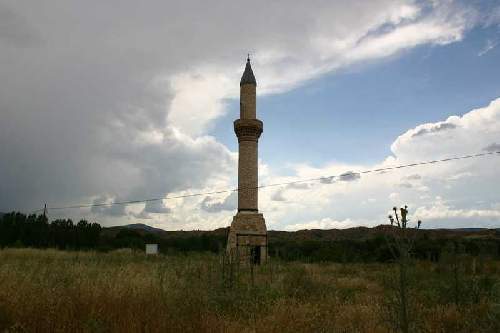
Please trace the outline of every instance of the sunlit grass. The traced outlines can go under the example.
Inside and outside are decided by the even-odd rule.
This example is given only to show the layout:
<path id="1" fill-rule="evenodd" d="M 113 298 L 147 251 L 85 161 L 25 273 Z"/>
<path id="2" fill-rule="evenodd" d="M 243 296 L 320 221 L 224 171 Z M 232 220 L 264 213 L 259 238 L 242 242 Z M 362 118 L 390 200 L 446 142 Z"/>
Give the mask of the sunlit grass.
<path id="1" fill-rule="evenodd" d="M 322 264 L 284 263 L 272 261 L 270 265 L 255 268 L 253 278 L 250 270 L 240 267 L 223 265 L 220 256 L 195 254 L 184 256 L 167 256 L 147 257 L 143 254 L 117 251 L 111 253 L 69 252 L 51 250 L 8 249 L 0 251 L 0 331 L 7 330 L 49 332 L 182 332 L 306 332 L 388 332 L 395 328 L 391 314 L 395 312 L 390 285 L 394 268 L 388 264 Z M 498 262 L 487 262 L 482 267 L 482 271 L 463 283 L 476 284 L 477 295 L 461 304 L 454 304 L 451 297 L 446 298 L 447 278 L 439 264 L 419 263 L 413 273 L 411 305 L 415 331 L 446 332 L 498 331 L 500 320 L 496 299 Z M 481 282 L 486 277 L 491 280 Z"/>

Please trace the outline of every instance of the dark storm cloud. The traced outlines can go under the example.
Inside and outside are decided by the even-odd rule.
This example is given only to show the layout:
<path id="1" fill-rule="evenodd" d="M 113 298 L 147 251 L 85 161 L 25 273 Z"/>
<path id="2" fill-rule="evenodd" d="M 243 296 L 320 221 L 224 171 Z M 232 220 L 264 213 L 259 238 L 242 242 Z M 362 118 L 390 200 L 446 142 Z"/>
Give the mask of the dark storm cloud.
<path id="1" fill-rule="evenodd" d="M 92 204 L 96 206 L 91 206 L 91 212 L 95 214 L 99 214 L 116 217 L 121 217 L 126 215 L 125 209 L 125 205 L 104 205 L 110 203 L 112 198 L 109 198 L 103 195 L 95 199 Z"/>
<path id="2" fill-rule="evenodd" d="M 130 212 L 129 214 L 134 217 L 140 219 L 152 219 L 152 215 L 150 214 L 167 214 L 171 213 L 171 209 L 165 206 L 161 200 L 157 200 L 159 201 L 150 201 L 146 202 L 144 208 L 138 213 Z"/>
<path id="3" fill-rule="evenodd" d="M 92 5 L 59 1 L 47 3 L 11 1 L 10 7 L 0 6 L 0 76 L 3 80 L 0 84 L 0 156 L 0 210 L 39 208 L 45 201 L 53 206 L 82 202 L 87 203 L 90 197 L 104 193 L 127 200 L 162 195 L 168 192 L 201 185 L 216 171 L 232 170 L 233 160 L 226 148 L 213 140 L 181 138 L 168 129 L 167 117 L 172 94 L 169 84 L 155 83 L 156 78 L 166 77 L 182 68 L 190 47 L 186 43 L 184 54 L 171 46 L 176 36 L 168 30 L 176 27 L 172 20 L 165 16 L 169 11 L 157 2 L 156 8 L 146 8 L 126 0 L 117 7 L 102 3 Z M 154 131 L 164 135 L 160 142 L 155 144 L 138 142 L 140 137 Z M 103 208 L 98 212 L 116 216 L 122 214 L 121 210 Z M 201 53 L 192 51 L 190 60 L 196 62 Z M 17 47 L 21 45 L 25 47 L 21 52 Z M 33 43 L 42 38 L 44 43 Z"/>
<path id="4" fill-rule="evenodd" d="M 164 205 L 162 201 L 150 201 L 145 204 L 144 212 L 150 213 L 163 214 L 167 214 L 171 212 L 169 208 Z"/>
<path id="5" fill-rule="evenodd" d="M 0 41 L 10 46 L 19 47 L 34 45 L 41 42 L 41 40 L 36 30 L 34 30 L 26 20 L 15 12 L 10 8 L 0 3 Z"/>
<path id="6" fill-rule="evenodd" d="M 166 2 L 156 1 L 145 4 L 130 0 L 89 3 L 58 0 L 48 2 L 11 0 L 0 6 L 0 121 L 0 210 L 42 208 L 44 201 L 53 206 L 88 202 L 91 198 L 105 194 L 130 200 L 163 195 L 170 192 L 204 185 L 215 174 L 235 175 L 234 161 L 228 150 L 214 140 L 184 137 L 173 132 L 167 120 L 174 92 L 169 77 L 188 71 L 194 66 L 214 63 L 239 64 L 246 52 L 255 48 L 301 46 L 300 38 L 288 38 L 308 31 L 291 19 L 272 20 L 282 9 L 280 4 L 257 3 L 253 6 L 232 1 L 209 4 L 199 1 Z M 297 17 L 312 7 L 298 3 L 288 11 L 287 17 Z M 162 136 L 157 143 L 144 142 L 143 138 L 155 132 Z M 261 11 L 263 4 L 268 10 Z"/>

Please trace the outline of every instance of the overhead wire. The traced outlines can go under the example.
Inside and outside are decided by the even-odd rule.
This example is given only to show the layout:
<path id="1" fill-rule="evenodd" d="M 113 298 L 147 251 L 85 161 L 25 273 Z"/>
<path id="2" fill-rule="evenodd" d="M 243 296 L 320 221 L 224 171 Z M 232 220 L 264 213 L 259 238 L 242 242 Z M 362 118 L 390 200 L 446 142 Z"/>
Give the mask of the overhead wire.
<path id="1" fill-rule="evenodd" d="M 490 155 L 500 155 L 500 151 L 494 151 L 492 152 L 487 152 L 439 159 L 392 166 L 355 172 L 351 171 L 337 175 L 326 176 L 276 183 L 260 185 L 256 187 L 228 189 L 195 193 L 173 196 L 167 196 L 136 200 L 122 201 L 102 203 L 86 204 L 82 204 L 54 207 L 47 207 L 46 209 L 51 210 L 78 209 L 97 207 L 106 207 L 116 205 L 125 205 L 143 203 L 165 200 L 170 200 L 187 198 L 201 196 L 206 196 L 232 192 L 237 192 L 242 190 L 259 189 L 282 186 L 319 181 L 327 181 L 327 184 L 333 183 L 333 180 L 337 178 L 345 178 L 363 174 L 378 173 L 382 173 L 388 171 L 414 167 L 418 166 L 435 164 L 444 162 L 482 157 Z M 32 213 L 34 213 L 45 210 L 41 209 L 33 210 Z"/>

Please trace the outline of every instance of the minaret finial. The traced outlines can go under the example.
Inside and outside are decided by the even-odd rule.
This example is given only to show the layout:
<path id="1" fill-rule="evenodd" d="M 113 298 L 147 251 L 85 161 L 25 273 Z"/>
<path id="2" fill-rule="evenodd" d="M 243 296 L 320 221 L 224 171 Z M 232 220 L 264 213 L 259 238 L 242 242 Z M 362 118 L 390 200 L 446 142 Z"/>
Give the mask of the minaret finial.
<path id="1" fill-rule="evenodd" d="M 248 53 L 247 56 L 247 60 L 246 64 L 245 69 L 240 82 L 240 86 L 242 86 L 244 84 L 252 84 L 256 85 L 256 82 L 255 77 L 252 70 L 250 60 L 250 53 Z"/>

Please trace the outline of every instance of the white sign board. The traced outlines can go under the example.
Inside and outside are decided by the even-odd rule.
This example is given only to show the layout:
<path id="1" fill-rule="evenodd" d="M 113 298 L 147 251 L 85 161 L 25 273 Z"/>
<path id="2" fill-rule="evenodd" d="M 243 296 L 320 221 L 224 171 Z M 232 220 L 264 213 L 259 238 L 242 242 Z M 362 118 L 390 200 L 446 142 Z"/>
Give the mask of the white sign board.
<path id="1" fill-rule="evenodd" d="M 154 255 L 158 254 L 158 244 L 146 244 L 146 254 L 150 255 Z"/>

